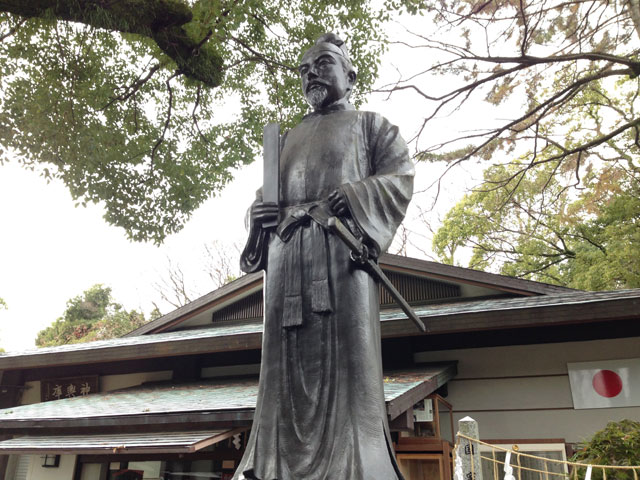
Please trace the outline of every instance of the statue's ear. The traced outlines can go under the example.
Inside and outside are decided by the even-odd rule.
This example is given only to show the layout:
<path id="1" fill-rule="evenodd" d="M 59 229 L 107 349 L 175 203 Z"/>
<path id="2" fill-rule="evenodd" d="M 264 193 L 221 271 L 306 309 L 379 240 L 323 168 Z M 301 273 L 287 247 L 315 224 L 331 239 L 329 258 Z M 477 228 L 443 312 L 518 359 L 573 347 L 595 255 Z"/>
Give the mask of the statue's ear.
<path id="1" fill-rule="evenodd" d="M 352 86 L 355 84 L 356 78 L 356 72 L 354 71 L 350 71 L 347 77 L 349 81 Z"/>

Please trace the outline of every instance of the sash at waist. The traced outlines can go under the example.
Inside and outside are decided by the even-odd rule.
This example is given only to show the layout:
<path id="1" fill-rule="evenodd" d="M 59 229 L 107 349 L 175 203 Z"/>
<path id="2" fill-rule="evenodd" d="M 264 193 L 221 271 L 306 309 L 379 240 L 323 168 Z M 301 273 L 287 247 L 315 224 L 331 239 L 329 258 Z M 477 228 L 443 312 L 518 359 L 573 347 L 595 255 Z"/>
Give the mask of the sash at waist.
<path id="1" fill-rule="evenodd" d="M 317 314 L 326 314 L 332 312 L 332 301 L 329 284 L 326 220 L 328 219 L 327 204 L 315 202 L 307 204 L 285 207 L 282 211 L 282 218 L 277 228 L 276 233 L 284 243 L 285 255 L 285 292 L 283 318 L 283 327 L 297 327 L 303 325 L 303 319 L 308 311 Z M 305 296 L 310 299 L 310 305 L 305 307 L 303 299 L 303 279 L 305 275 L 311 280 L 310 286 L 311 290 L 310 295 Z"/>
<path id="2" fill-rule="evenodd" d="M 281 219 L 276 230 L 277 234 L 284 243 L 288 242 L 297 227 L 308 225 L 311 219 L 315 220 L 321 227 L 326 228 L 328 217 L 329 219 L 328 206 L 327 202 L 311 202 L 309 203 L 296 205 L 282 208 L 280 217 Z"/>

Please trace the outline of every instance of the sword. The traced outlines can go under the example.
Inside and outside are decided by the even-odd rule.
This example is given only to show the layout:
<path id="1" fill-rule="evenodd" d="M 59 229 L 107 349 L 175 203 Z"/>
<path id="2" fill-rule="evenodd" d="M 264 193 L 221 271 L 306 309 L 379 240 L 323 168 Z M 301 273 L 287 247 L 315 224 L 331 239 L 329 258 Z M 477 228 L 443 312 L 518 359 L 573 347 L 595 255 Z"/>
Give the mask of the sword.
<path id="1" fill-rule="evenodd" d="M 407 316 L 416 326 L 422 333 L 426 332 L 426 327 L 422 320 L 417 316 L 412 308 L 395 287 L 379 266 L 376 261 L 369 257 L 367 247 L 348 230 L 337 217 L 330 217 L 327 223 L 329 230 L 338 236 L 348 247 L 351 251 L 351 258 L 355 262 L 368 267 L 374 278 L 381 283 Z"/>

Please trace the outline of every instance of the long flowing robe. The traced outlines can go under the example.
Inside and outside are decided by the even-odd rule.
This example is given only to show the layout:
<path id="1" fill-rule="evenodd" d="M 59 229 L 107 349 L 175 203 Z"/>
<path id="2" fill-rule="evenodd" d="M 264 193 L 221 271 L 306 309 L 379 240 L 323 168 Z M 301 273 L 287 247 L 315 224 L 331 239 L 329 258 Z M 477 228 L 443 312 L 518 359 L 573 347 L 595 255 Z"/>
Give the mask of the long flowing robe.
<path id="1" fill-rule="evenodd" d="M 390 441 L 383 391 L 379 318 L 379 298 L 377 285 L 370 275 L 350 260 L 348 248 L 322 226 L 322 219 L 329 215 L 326 199 L 338 186 L 343 191 L 350 212 L 341 219 L 375 254 L 386 250 L 404 216 L 413 191 L 414 168 L 409 158 L 407 148 L 396 127 L 376 113 L 355 111 L 350 104 L 338 104 L 329 110 L 309 115 L 286 135 L 281 145 L 281 207 L 278 231 L 270 233 L 259 228 L 252 230 L 241 260 L 243 271 L 250 272 L 265 268 L 265 318 L 258 402 L 246 451 L 234 478 L 269 480 L 385 480 L 403 479 L 396 465 Z"/>

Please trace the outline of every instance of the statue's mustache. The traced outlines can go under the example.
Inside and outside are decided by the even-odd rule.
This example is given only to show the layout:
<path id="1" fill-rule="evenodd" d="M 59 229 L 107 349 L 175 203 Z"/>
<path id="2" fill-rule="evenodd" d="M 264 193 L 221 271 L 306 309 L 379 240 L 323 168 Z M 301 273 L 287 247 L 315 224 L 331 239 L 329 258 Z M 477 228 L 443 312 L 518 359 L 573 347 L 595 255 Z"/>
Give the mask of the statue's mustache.
<path id="1" fill-rule="evenodd" d="M 309 92 L 312 88 L 317 87 L 321 87 L 328 88 L 329 85 L 327 83 L 320 81 L 315 80 L 310 82 L 309 83 L 306 88 L 306 92 Z"/>

